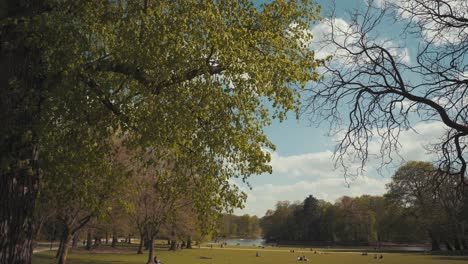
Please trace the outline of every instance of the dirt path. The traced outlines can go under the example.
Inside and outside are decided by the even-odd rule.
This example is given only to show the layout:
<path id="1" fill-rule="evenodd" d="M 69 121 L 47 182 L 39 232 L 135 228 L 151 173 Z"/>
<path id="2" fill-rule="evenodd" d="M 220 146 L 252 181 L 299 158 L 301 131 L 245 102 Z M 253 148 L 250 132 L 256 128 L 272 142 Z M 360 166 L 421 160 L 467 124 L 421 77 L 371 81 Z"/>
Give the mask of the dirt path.
<path id="1" fill-rule="evenodd" d="M 36 253 L 48 251 L 53 250 L 57 250 L 59 248 L 57 247 L 52 247 L 52 249 L 50 247 L 44 248 L 40 247 L 42 248 L 39 248 L 33 249 L 33 254 Z"/>

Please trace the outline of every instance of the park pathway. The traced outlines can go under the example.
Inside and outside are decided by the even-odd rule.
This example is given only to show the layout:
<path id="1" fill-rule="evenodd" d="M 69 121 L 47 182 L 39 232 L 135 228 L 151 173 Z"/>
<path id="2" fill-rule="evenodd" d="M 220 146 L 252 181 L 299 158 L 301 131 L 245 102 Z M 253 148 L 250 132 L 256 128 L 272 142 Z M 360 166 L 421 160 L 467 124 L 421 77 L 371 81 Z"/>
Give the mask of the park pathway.
<path id="1" fill-rule="evenodd" d="M 35 248 L 33 250 L 33 254 L 36 253 L 43 252 L 51 250 L 57 250 L 58 248 L 58 243 L 53 243 L 51 248 L 51 245 L 48 241 L 47 243 L 39 242 Z"/>

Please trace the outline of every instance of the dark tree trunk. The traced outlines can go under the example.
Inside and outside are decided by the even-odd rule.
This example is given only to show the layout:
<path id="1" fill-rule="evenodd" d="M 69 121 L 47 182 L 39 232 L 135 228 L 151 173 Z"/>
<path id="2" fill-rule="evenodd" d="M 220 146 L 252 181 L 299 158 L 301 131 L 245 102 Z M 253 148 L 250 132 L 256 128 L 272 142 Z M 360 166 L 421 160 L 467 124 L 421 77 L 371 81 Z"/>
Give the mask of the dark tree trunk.
<path id="1" fill-rule="evenodd" d="M 448 241 L 444 241 L 444 242 L 446 246 L 447 250 L 452 251 L 454 250 L 450 243 Z"/>
<path id="2" fill-rule="evenodd" d="M 461 246 L 460 240 L 457 238 L 455 238 L 454 241 L 454 246 L 455 250 L 459 250 L 458 251 L 462 249 Z"/>
<path id="3" fill-rule="evenodd" d="M 144 244 L 145 250 L 149 250 L 150 244 L 150 240 L 147 235 L 145 238 Z"/>
<path id="4" fill-rule="evenodd" d="M 68 230 L 66 230 L 63 235 L 61 239 L 60 245 L 57 256 L 57 264 L 65 264 L 67 259 L 68 252 L 71 240 L 72 240 L 72 236 L 70 234 Z"/>
<path id="5" fill-rule="evenodd" d="M 0 171 L 0 264 L 27 264 L 31 263 L 34 230 L 33 225 L 33 216 L 39 183 L 39 172 L 38 159 L 39 155 L 38 138 L 38 131 L 41 112 L 42 94 L 42 84 L 43 78 L 36 75 L 33 71 L 40 66 L 41 51 L 24 40 L 29 38 L 29 34 L 21 28 L 28 28 L 27 24 L 29 19 L 41 11 L 43 4 L 41 0 L 31 1 L 3 0 L 2 5 L 1 20 L 7 23 L 0 25 L 1 35 L 0 56 L 0 124 L 0 159 L 2 163 Z M 7 17 L 15 17 L 20 18 L 17 23 L 7 22 Z"/>
<path id="6" fill-rule="evenodd" d="M 111 247 L 115 248 L 117 243 L 117 235 L 114 231 L 112 234 L 112 242 Z"/>
<path id="7" fill-rule="evenodd" d="M 148 255 L 148 259 L 147 264 L 152 264 L 156 263 L 154 261 L 154 237 L 150 237 L 148 240 L 149 242 Z"/>
<path id="8" fill-rule="evenodd" d="M 101 242 L 101 238 L 96 236 L 94 238 L 94 246 L 96 249 L 99 245 L 100 247 Z"/>
<path id="9" fill-rule="evenodd" d="M 55 255 L 55 257 L 57 260 L 59 256 L 61 251 L 62 251 L 63 246 L 63 242 L 62 239 L 60 239 L 59 246 Z"/>
<path id="10" fill-rule="evenodd" d="M 106 231 L 105 236 L 105 243 L 107 246 L 109 237 L 108 235 L 108 231 Z"/>
<path id="11" fill-rule="evenodd" d="M 464 250 L 467 250 L 468 248 L 468 246 L 466 241 L 463 237 L 461 240 L 461 244 L 462 244 Z"/>
<path id="12" fill-rule="evenodd" d="M 146 239 L 144 234 L 140 234 L 140 240 L 137 252 L 137 254 L 143 254 L 143 244 Z"/>
<path id="13" fill-rule="evenodd" d="M 24 264 L 31 263 L 31 257 L 33 246 L 33 214 L 37 192 L 38 180 L 38 172 L 36 168 L 32 168 L 32 174 L 27 168 L 22 168 L 13 173 L 8 173 L 0 172 L 0 263 L 17 264 Z"/>
<path id="14" fill-rule="evenodd" d="M 192 242 L 191 237 L 189 237 L 186 244 L 186 248 L 188 249 L 192 249 Z"/>
<path id="15" fill-rule="evenodd" d="M 130 233 L 128 236 L 128 242 L 126 243 L 131 244 L 132 235 Z"/>
<path id="16" fill-rule="evenodd" d="M 79 233 L 77 233 L 73 236 L 72 243 L 72 247 L 75 248 L 78 246 L 79 238 Z"/>
<path id="17" fill-rule="evenodd" d="M 59 247 L 56 254 L 57 264 L 65 264 L 69 248 L 73 238 L 75 237 L 76 233 L 72 234 L 69 227 L 65 225 L 63 231 L 63 232 L 60 238 L 60 242 Z"/>
<path id="18" fill-rule="evenodd" d="M 91 229 L 88 229 L 87 238 L 86 245 L 85 249 L 86 247 L 86 250 L 91 250 L 92 248 L 92 233 Z"/>
<path id="19" fill-rule="evenodd" d="M 176 249 L 176 245 L 177 241 L 175 240 L 171 240 L 171 242 L 169 250 L 174 251 L 176 251 L 177 247 Z"/>
<path id="20" fill-rule="evenodd" d="M 440 247 L 439 241 L 437 239 L 431 231 L 428 231 L 429 236 L 431 240 L 431 251 L 439 251 L 441 250 Z"/>

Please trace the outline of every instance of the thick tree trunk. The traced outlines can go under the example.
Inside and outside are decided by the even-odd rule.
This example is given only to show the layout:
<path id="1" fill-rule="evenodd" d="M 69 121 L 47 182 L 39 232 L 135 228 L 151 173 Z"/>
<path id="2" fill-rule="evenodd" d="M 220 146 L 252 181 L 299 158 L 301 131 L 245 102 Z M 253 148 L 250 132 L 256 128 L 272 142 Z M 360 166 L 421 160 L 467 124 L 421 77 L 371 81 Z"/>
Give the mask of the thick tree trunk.
<path id="1" fill-rule="evenodd" d="M 117 235 L 114 231 L 112 234 L 112 242 L 111 247 L 115 248 L 117 243 Z"/>
<path id="2" fill-rule="evenodd" d="M 144 244 L 145 250 L 149 250 L 150 244 L 150 240 L 146 235 L 144 242 Z"/>
<path id="3" fill-rule="evenodd" d="M 437 239 L 431 239 L 431 251 L 440 251 L 441 247 L 440 249 L 440 245 Z"/>
<path id="4" fill-rule="evenodd" d="M 446 244 L 446 249 L 450 251 L 453 251 L 454 250 L 452 246 L 448 241 L 444 241 L 445 246 Z"/>
<path id="5" fill-rule="evenodd" d="M 440 247 L 439 241 L 437 239 L 433 234 L 431 231 L 428 231 L 429 236 L 431 240 L 431 251 L 439 251 L 441 250 Z"/>
<path id="6" fill-rule="evenodd" d="M 109 234 L 108 236 L 108 231 L 106 231 L 105 236 L 105 242 L 106 246 L 108 244 Z"/>
<path id="7" fill-rule="evenodd" d="M 74 234 L 74 235 L 72 239 L 72 247 L 75 248 L 78 246 L 79 238 L 79 233 L 78 233 Z"/>
<path id="8" fill-rule="evenodd" d="M 63 242 L 62 239 L 60 239 L 59 246 L 56 252 L 55 257 L 57 260 L 59 256 L 61 251 L 62 251 L 63 246 Z"/>
<path id="9" fill-rule="evenodd" d="M 465 239 L 463 238 L 461 238 L 461 243 L 463 247 L 464 250 L 467 250 L 468 249 L 468 245 Z"/>
<path id="10" fill-rule="evenodd" d="M 176 249 L 176 245 L 177 241 L 175 240 L 171 240 L 171 242 L 169 250 L 174 251 L 176 251 L 177 247 Z"/>
<path id="11" fill-rule="evenodd" d="M 187 241 L 186 248 L 188 249 L 192 249 L 192 241 L 190 236 Z"/>
<path id="12" fill-rule="evenodd" d="M 128 242 L 126 243 L 131 244 L 132 235 L 130 233 L 128 236 Z"/>
<path id="13" fill-rule="evenodd" d="M 94 238 L 94 247 L 96 248 L 100 246 L 101 244 L 101 238 L 96 236 Z"/>
<path id="14" fill-rule="evenodd" d="M 149 242 L 148 255 L 148 259 L 147 264 L 152 264 L 156 263 L 154 261 L 154 237 L 150 237 L 148 240 Z"/>
<path id="15" fill-rule="evenodd" d="M 39 169 L 38 164 L 39 150 L 37 142 L 42 100 L 41 95 L 42 77 L 35 76 L 33 71 L 37 69 L 40 62 L 40 52 L 35 46 L 27 46 L 25 39 L 29 38 L 28 34 L 22 30 L 23 26 L 27 28 L 28 19 L 38 13 L 43 5 L 41 0 L 31 1 L 3 0 L 2 5 L 1 20 L 7 23 L 0 25 L 1 36 L 0 55 L 0 124 L 0 161 L 2 165 L 0 169 L 0 264 L 27 264 L 31 263 L 34 230 L 33 225 L 33 216 L 39 183 Z M 14 23 L 8 23 L 7 17 L 21 18 Z"/>
<path id="16" fill-rule="evenodd" d="M 460 240 L 459 240 L 457 236 L 454 240 L 454 246 L 455 250 L 459 250 L 458 251 L 462 249 L 461 246 Z"/>
<path id="17" fill-rule="evenodd" d="M 140 234 L 140 239 L 139 246 L 137 252 L 137 254 L 143 254 L 143 244 L 145 240 L 145 236 L 144 234 Z"/>
<path id="18" fill-rule="evenodd" d="M 58 264 L 66 264 L 67 257 L 70 245 L 71 239 L 72 241 L 72 236 L 68 234 L 68 231 L 66 235 L 64 233 L 64 236 L 67 236 L 61 239 L 61 246 L 58 252 L 57 263 Z"/>
<path id="19" fill-rule="evenodd" d="M 86 245 L 85 249 L 86 247 L 86 250 L 91 250 L 92 248 L 92 233 L 91 229 L 88 229 L 87 238 Z"/>
<path id="20" fill-rule="evenodd" d="M 31 257 L 33 246 L 33 215 L 38 188 L 38 171 L 35 165 L 30 165 L 29 168 L 21 168 L 12 173 L 0 172 L 0 263 L 11 264 L 26 264 L 31 263 Z M 35 159 L 29 163 L 36 163 Z"/>

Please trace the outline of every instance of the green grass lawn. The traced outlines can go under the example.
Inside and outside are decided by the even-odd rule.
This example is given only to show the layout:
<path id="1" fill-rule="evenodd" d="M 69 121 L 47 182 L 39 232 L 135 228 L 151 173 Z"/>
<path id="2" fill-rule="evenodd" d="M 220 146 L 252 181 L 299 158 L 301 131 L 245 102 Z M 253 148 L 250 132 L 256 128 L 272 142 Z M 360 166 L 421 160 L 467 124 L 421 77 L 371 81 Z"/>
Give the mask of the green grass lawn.
<path id="1" fill-rule="evenodd" d="M 216 248 L 211 249 L 207 248 L 184 250 L 173 252 L 168 251 L 162 248 L 157 249 L 156 254 L 163 264 L 245 264 L 250 263 L 255 264 L 286 263 L 337 264 L 358 264 L 375 263 L 398 264 L 455 264 L 468 263 L 468 256 L 439 256 L 413 253 L 409 254 L 391 253 L 383 253 L 383 260 L 375 260 L 372 253 L 367 256 L 362 256 L 356 252 L 330 252 L 318 254 L 306 250 L 302 251 L 296 248 L 294 253 L 290 253 L 288 248 L 270 248 L 260 249 L 237 247 L 231 247 L 222 249 Z M 144 255 L 138 255 L 134 254 L 133 248 L 124 248 L 114 252 L 107 252 L 103 250 L 99 253 L 90 253 L 80 249 L 72 251 L 69 255 L 68 264 L 146 264 L 146 251 Z M 34 254 L 33 260 L 33 264 L 50 264 L 54 263 L 54 252 L 44 252 Z M 309 258 L 309 262 L 296 261 L 296 257 L 303 255 Z M 257 251 L 260 253 L 261 257 L 254 256 Z"/>

